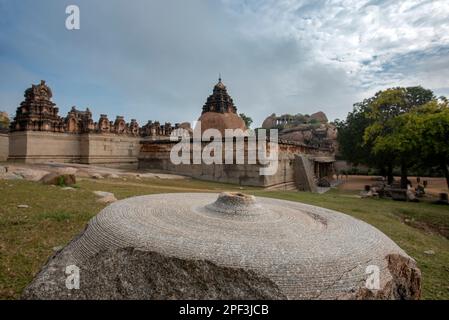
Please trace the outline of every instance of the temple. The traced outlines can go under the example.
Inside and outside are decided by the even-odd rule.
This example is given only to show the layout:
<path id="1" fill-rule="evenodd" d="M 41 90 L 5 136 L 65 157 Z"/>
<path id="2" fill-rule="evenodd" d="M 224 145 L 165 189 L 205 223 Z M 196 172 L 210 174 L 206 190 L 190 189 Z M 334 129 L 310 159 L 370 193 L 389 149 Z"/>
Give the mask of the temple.
<path id="1" fill-rule="evenodd" d="M 232 130 L 240 129 L 243 133 L 247 131 L 246 125 L 242 118 L 239 117 L 237 113 L 237 109 L 225 86 L 220 78 L 218 83 L 214 86 L 212 95 L 209 96 L 203 108 L 199 121 L 201 124 L 201 131 L 204 132 L 209 129 L 217 129 L 224 136 L 226 129 L 234 129 Z"/>
<path id="2" fill-rule="evenodd" d="M 142 128 L 134 118 L 128 123 L 123 116 L 118 116 L 112 121 L 103 113 L 95 122 L 89 107 L 82 111 L 73 106 L 66 117 L 59 116 L 59 110 L 52 100 L 52 90 L 42 81 L 25 91 L 24 100 L 17 109 L 16 115 L 10 125 L 9 133 L 3 133 L 2 142 L 7 136 L 9 147 L 7 157 L 9 161 L 22 161 L 32 163 L 46 162 L 50 161 L 138 168 L 139 169 L 181 174 L 199 179 L 244 185 L 305 190 L 314 191 L 323 179 L 329 182 L 332 178 L 335 149 L 333 143 L 333 128 L 327 121 L 324 114 L 318 114 L 302 123 L 303 117 L 286 117 L 279 118 L 273 115 L 264 122 L 263 128 L 269 129 L 282 126 L 278 142 L 279 152 L 277 163 L 277 171 L 271 175 L 261 175 L 260 171 L 264 166 L 258 157 L 255 163 L 226 164 L 222 163 L 173 164 L 170 158 L 170 152 L 180 138 L 174 135 L 177 129 L 185 129 L 192 135 L 193 130 L 188 122 L 172 126 L 170 122 L 148 121 Z M 212 94 L 207 98 L 199 118 L 202 133 L 209 129 L 218 130 L 224 136 L 225 130 L 232 129 L 235 135 L 243 136 L 243 150 L 246 155 L 253 148 L 258 148 L 262 144 L 267 144 L 264 148 L 269 149 L 268 140 L 258 141 L 256 147 L 249 144 L 247 128 L 244 121 L 237 113 L 237 108 L 221 78 L 213 88 Z M 201 141 L 202 151 L 206 146 L 208 141 Z M 234 152 L 238 146 L 233 144 Z"/>

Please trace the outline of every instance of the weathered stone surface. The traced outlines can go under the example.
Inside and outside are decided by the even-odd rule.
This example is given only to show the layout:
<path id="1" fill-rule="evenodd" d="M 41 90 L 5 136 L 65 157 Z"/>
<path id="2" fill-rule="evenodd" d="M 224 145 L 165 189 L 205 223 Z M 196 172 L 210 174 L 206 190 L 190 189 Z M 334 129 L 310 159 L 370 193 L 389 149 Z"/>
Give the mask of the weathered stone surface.
<path id="1" fill-rule="evenodd" d="M 102 179 L 104 178 L 101 174 L 97 173 L 92 173 L 90 177 L 94 179 Z"/>
<path id="2" fill-rule="evenodd" d="M 76 179 L 75 175 L 67 174 L 63 174 L 63 175 L 56 173 L 49 173 L 41 179 L 41 182 L 48 185 L 61 185 L 70 186 L 76 184 Z"/>
<path id="3" fill-rule="evenodd" d="M 0 179 L 7 180 L 23 180 L 23 177 L 19 175 L 15 174 L 11 172 L 8 172 L 0 174 Z"/>
<path id="4" fill-rule="evenodd" d="M 65 174 L 76 175 L 76 174 L 78 171 L 78 169 L 73 167 L 61 167 L 56 170 L 56 172 L 59 174 Z"/>
<path id="5" fill-rule="evenodd" d="M 61 190 L 68 191 L 76 191 L 76 189 L 72 187 L 64 187 L 62 188 L 61 189 Z"/>
<path id="6" fill-rule="evenodd" d="M 117 201 L 117 200 L 113 193 L 106 192 L 102 191 L 94 191 L 94 194 L 101 198 L 97 200 L 97 202 L 104 203 L 112 203 Z"/>
<path id="7" fill-rule="evenodd" d="M 413 260 L 398 254 L 391 254 L 386 257 L 388 264 L 388 269 L 391 275 L 391 279 L 383 285 L 382 289 L 378 290 L 369 290 L 365 288 L 361 288 L 355 296 L 356 299 L 365 300 L 394 300 L 415 300 L 420 299 L 421 293 L 421 273 Z"/>
<path id="8" fill-rule="evenodd" d="M 67 299 L 106 298 L 185 299 L 197 298 L 214 299 L 234 298 L 281 299 L 416 299 L 420 297 L 421 277 L 415 261 L 386 236 L 370 225 L 338 212 L 295 202 L 261 198 L 229 197 L 241 207 L 247 206 L 247 210 L 229 211 L 216 206 L 217 194 L 164 194 L 130 198 L 112 204 L 91 220 L 86 230 L 52 258 L 24 292 L 24 298 L 41 299 L 54 298 Z M 65 266 L 76 265 L 81 268 L 81 290 L 67 292 L 65 288 Z M 380 289 L 368 289 L 365 285 L 368 275 L 366 271 L 369 266 L 379 267 Z M 227 199 L 222 196 L 219 204 Z"/>
<path id="9" fill-rule="evenodd" d="M 28 181 L 32 181 L 36 182 L 39 181 L 45 176 L 49 174 L 49 172 L 47 171 L 37 169 L 23 168 L 16 168 L 12 167 L 11 169 L 10 167 L 10 172 L 23 177 L 24 179 Z"/>
<path id="10" fill-rule="evenodd" d="M 311 115 L 310 118 L 319 121 L 321 123 L 327 123 L 328 121 L 328 119 L 325 113 L 321 111 L 320 111 Z"/>
<path id="11" fill-rule="evenodd" d="M 22 298 L 27 299 L 147 299 L 155 300 L 188 299 L 281 299 L 285 297 L 274 283 L 268 279 L 260 277 L 256 273 L 240 269 L 221 267 L 208 261 L 181 259 L 147 251 L 131 248 L 125 248 L 101 251 L 80 266 L 80 290 L 68 290 L 65 285 L 66 276 L 64 272 L 67 261 L 54 257 L 50 260 L 45 268 L 48 275 L 44 277 L 38 277 L 24 292 Z M 51 282 L 46 281 L 47 277 L 51 277 Z"/>

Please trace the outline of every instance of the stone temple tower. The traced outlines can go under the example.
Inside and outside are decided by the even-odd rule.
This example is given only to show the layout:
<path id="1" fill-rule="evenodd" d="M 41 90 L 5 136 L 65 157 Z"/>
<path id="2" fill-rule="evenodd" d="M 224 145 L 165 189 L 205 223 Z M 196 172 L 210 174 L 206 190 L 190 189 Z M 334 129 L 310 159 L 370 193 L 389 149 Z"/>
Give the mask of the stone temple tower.
<path id="1" fill-rule="evenodd" d="M 223 83 L 220 76 L 218 83 L 214 86 L 212 95 L 208 97 L 206 102 L 203 107 L 201 116 L 198 121 L 201 121 L 201 133 L 209 129 L 216 129 L 220 131 L 223 137 L 226 129 L 240 129 L 245 133 L 247 130 L 245 123 L 241 117 L 237 113 L 237 109 L 234 104 L 233 100 L 228 93 L 226 87 Z"/>
<path id="2" fill-rule="evenodd" d="M 213 94 L 209 96 L 203 108 L 203 114 L 207 112 L 232 113 L 237 114 L 237 109 L 234 104 L 233 100 L 228 94 L 226 86 L 222 82 L 221 76 L 219 82 L 215 85 L 213 90 Z"/>
<path id="3" fill-rule="evenodd" d="M 52 91 L 43 80 L 37 85 L 32 85 L 32 87 L 26 90 L 24 95 L 25 99 L 17 109 L 16 116 L 11 124 L 11 131 L 37 131 L 60 132 L 64 132 L 64 121 L 58 114 L 59 110 L 51 100 L 52 96 Z"/>

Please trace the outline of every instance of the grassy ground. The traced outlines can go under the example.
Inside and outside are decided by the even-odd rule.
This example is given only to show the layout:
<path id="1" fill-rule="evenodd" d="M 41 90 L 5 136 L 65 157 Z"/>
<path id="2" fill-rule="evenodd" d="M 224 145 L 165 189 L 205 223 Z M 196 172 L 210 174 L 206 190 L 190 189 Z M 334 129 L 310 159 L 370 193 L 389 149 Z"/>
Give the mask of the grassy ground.
<path id="1" fill-rule="evenodd" d="M 190 180 L 129 179 L 125 180 L 80 180 L 76 191 L 65 191 L 58 187 L 23 181 L 0 181 L 0 299 L 15 299 L 20 297 L 20 293 L 53 252 L 55 247 L 63 246 L 84 228 L 89 220 L 105 206 L 96 202 L 97 197 L 91 192 L 97 190 L 113 192 L 118 199 L 139 195 L 170 192 L 219 192 L 225 190 L 241 191 L 237 186 Z M 409 254 L 416 259 L 423 274 L 423 299 L 449 299 L 449 241 L 440 231 L 449 229 L 449 208 L 425 203 L 404 203 L 385 200 L 359 199 L 352 192 L 335 190 L 323 195 L 294 192 L 266 191 L 256 188 L 245 188 L 244 192 L 258 195 L 308 203 L 340 211 L 372 224 L 390 237 Z M 425 250 L 433 250 L 435 255 L 425 255 Z M 17 208 L 22 204 L 30 206 L 29 208 Z"/>

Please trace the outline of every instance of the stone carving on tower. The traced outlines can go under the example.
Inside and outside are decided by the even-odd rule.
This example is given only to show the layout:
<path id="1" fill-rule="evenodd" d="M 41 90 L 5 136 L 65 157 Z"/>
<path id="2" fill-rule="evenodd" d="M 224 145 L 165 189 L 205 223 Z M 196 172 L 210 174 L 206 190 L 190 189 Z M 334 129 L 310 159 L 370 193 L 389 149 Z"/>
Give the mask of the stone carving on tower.
<path id="1" fill-rule="evenodd" d="M 128 131 L 128 127 L 125 121 L 123 116 L 117 116 L 113 126 L 113 128 L 111 128 L 111 132 L 118 134 L 126 134 Z"/>
<path id="2" fill-rule="evenodd" d="M 75 134 L 92 132 L 95 128 L 95 126 L 92 118 L 92 114 L 88 108 L 84 111 L 77 110 L 76 107 L 72 107 L 71 111 L 68 114 L 65 121 L 66 126 L 65 128 L 67 133 L 73 133 Z"/>
<path id="3" fill-rule="evenodd" d="M 129 132 L 132 136 L 139 136 L 140 134 L 140 129 L 136 119 L 132 119 L 130 123 L 128 124 Z"/>
<path id="4" fill-rule="evenodd" d="M 111 124 L 109 120 L 108 119 L 107 115 L 103 114 L 101 114 L 97 126 L 97 131 L 100 133 L 109 133 L 111 130 Z"/>
<path id="5" fill-rule="evenodd" d="M 228 94 L 226 86 L 222 83 L 222 79 L 220 77 L 218 82 L 215 86 L 213 90 L 213 94 L 209 96 L 203 108 L 203 114 L 207 112 L 230 113 L 237 113 L 237 109 L 234 104 L 233 100 Z"/>
<path id="6" fill-rule="evenodd" d="M 65 124 L 63 119 L 58 114 L 59 109 L 56 106 L 51 100 L 52 98 L 52 92 L 43 79 L 38 85 L 32 85 L 32 87 L 26 90 L 24 94 L 25 99 L 17 109 L 15 118 L 11 125 L 11 131 L 24 131 L 29 130 L 36 131 L 59 132 L 64 132 Z"/>
<path id="7" fill-rule="evenodd" d="M 226 87 L 223 83 L 220 76 L 218 83 L 214 86 L 212 95 L 208 97 L 206 102 L 203 107 L 202 112 L 197 125 L 201 124 L 201 132 L 203 133 L 211 128 L 219 131 L 224 136 L 227 129 L 238 130 L 242 136 L 247 134 L 247 129 L 244 121 L 237 113 L 237 109 L 234 104 L 233 100 L 228 93 Z"/>

